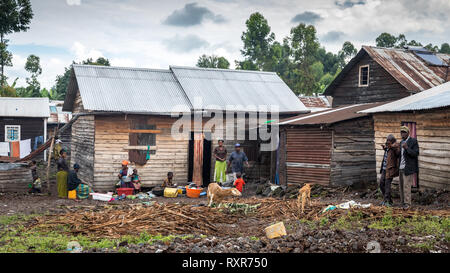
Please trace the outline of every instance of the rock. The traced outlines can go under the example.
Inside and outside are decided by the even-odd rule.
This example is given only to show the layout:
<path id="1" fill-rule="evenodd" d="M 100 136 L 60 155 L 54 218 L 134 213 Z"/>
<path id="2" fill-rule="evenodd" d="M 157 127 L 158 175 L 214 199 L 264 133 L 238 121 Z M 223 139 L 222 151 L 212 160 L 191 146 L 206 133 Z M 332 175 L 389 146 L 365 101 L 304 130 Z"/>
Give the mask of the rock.
<path id="1" fill-rule="evenodd" d="M 162 253 L 165 252 L 161 249 L 158 249 L 154 252 L 157 253 Z"/>
<path id="2" fill-rule="evenodd" d="M 399 238 L 398 236 L 397 242 L 401 245 L 405 245 L 406 243 L 406 239 L 404 237 L 400 236 Z"/>

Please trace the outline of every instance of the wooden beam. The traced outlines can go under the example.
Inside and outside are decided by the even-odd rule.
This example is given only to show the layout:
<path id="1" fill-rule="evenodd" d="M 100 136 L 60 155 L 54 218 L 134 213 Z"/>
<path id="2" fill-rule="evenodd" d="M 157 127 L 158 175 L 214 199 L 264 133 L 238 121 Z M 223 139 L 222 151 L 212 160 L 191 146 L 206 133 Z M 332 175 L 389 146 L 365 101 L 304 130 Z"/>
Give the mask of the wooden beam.
<path id="1" fill-rule="evenodd" d="M 156 134 L 160 134 L 161 132 L 161 130 L 142 129 L 130 129 L 125 132 L 130 133 L 141 133 Z"/>
<path id="2" fill-rule="evenodd" d="M 146 150 L 144 151 L 148 150 L 148 146 L 124 146 L 123 149 L 126 150 Z M 157 150 L 157 146 L 150 146 L 150 150 L 155 150 L 155 151 Z"/>

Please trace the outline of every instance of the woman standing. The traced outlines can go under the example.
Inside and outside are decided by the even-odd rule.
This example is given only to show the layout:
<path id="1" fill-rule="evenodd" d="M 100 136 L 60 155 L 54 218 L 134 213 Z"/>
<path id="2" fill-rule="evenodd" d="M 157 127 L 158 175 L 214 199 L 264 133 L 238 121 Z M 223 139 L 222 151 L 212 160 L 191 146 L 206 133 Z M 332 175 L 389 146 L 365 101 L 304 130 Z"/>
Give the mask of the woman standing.
<path id="1" fill-rule="evenodd" d="M 66 161 L 67 153 L 65 150 L 61 150 L 60 153 L 60 157 L 57 162 L 57 165 L 58 171 L 56 175 L 57 185 L 58 197 L 61 198 L 67 198 L 68 196 L 68 189 L 67 182 L 68 178 L 69 168 Z"/>
<path id="2" fill-rule="evenodd" d="M 226 176 L 227 164 L 226 160 L 227 156 L 227 151 L 226 149 L 223 145 L 224 141 L 219 139 L 218 144 L 219 145 L 215 148 L 213 153 L 216 160 L 215 165 L 215 169 L 214 180 L 215 182 L 220 184 L 226 182 Z"/>

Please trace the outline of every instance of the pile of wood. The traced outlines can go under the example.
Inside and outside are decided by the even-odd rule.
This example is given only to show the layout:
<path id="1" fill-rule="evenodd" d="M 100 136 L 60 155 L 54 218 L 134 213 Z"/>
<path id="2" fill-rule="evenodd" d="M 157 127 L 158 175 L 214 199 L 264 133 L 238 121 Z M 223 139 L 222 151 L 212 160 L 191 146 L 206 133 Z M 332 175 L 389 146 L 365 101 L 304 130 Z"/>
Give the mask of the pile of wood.
<path id="1" fill-rule="evenodd" d="M 37 217 L 35 227 L 52 229 L 62 225 L 67 226 L 70 233 L 75 235 L 80 234 L 98 237 L 102 237 L 117 238 L 124 235 L 136 235 L 145 232 L 152 234 L 170 235 L 171 234 L 200 234 L 219 235 L 219 231 L 215 224 L 229 224 L 235 222 L 234 216 L 224 217 L 224 214 L 217 209 L 213 209 L 206 207 L 199 207 L 175 204 L 160 204 L 156 203 L 151 206 L 144 206 L 140 204 L 132 205 L 120 209 L 109 207 L 99 211 L 79 211 L 57 216 L 47 216 Z"/>

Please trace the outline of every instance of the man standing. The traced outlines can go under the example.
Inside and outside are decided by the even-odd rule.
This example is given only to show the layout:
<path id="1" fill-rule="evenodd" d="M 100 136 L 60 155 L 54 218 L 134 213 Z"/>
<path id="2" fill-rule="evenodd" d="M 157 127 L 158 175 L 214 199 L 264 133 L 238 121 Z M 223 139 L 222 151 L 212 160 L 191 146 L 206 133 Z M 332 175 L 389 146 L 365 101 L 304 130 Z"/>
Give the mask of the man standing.
<path id="1" fill-rule="evenodd" d="M 240 144 L 238 143 L 236 144 L 235 145 L 235 151 L 232 152 L 228 160 L 228 168 L 231 164 L 232 170 L 232 172 L 234 176 L 234 182 L 237 178 L 235 173 L 239 173 L 243 174 L 244 172 L 244 161 L 246 165 L 249 168 L 248 159 L 244 152 L 240 150 Z"/>
<path id="2" fill-rule="evenodd" d="M 395 137 L 392 135 L 387 136 L 386 145 L 381 145 L 384 151 L 384 155 L 383 160 L 380 171 L 381 175 L 380 180 L 380 189 L 383 195 L 384 200 L 382 203 L 382 205 L 389 207 L 393 204 L 391 196 L 391 184 L 394 177 L 399 176 L 399 165 L 398 161 L 400 154 L 400 147 L 396 141 Z"/>
<path id="3" fill-rule="evenodd" d="M 400 144 L 401 149 L 400 160 L 400 167 L 399 165 L 400 172 L 400 197 L 403 209 L 408 209 L 411 205 L 411 187 L 414 175 L 418 173 L 418 164 L 419 148 L 418 143 L 416 139 L 409 136 L 409 127 L 403 126 L 400 128 L 402 140 Z"/>

